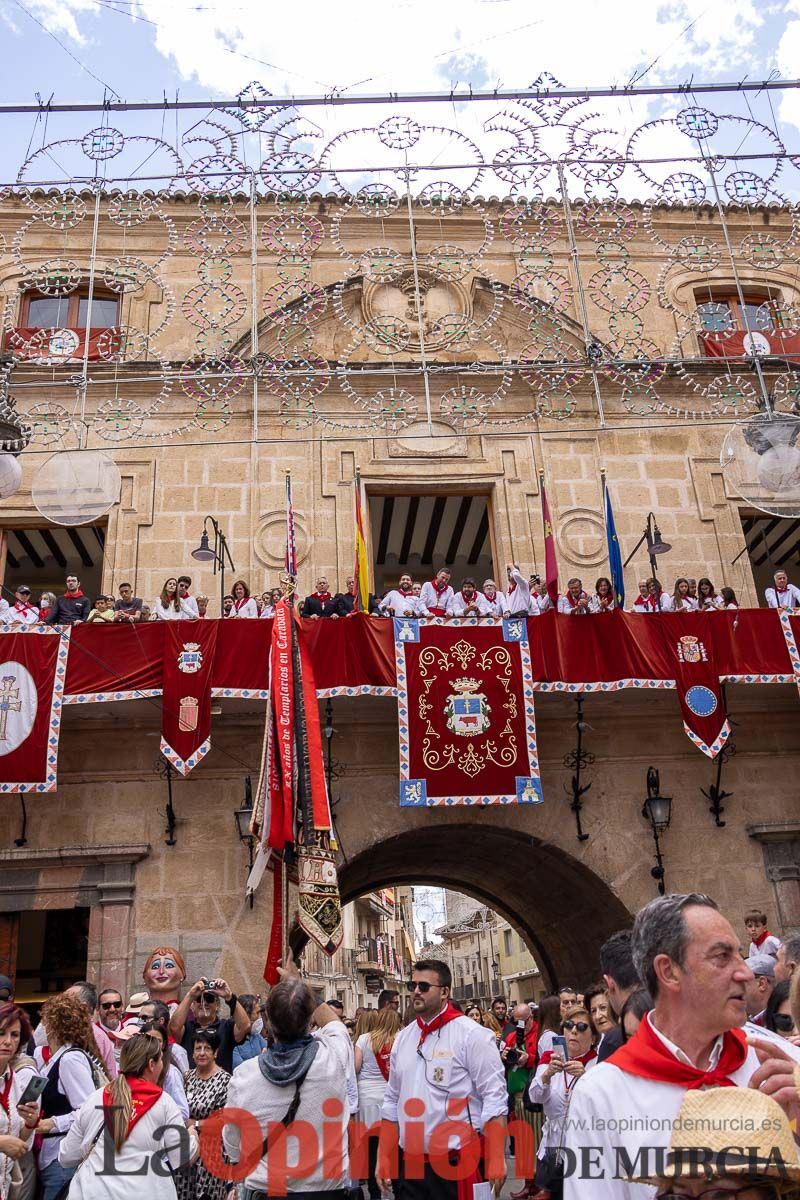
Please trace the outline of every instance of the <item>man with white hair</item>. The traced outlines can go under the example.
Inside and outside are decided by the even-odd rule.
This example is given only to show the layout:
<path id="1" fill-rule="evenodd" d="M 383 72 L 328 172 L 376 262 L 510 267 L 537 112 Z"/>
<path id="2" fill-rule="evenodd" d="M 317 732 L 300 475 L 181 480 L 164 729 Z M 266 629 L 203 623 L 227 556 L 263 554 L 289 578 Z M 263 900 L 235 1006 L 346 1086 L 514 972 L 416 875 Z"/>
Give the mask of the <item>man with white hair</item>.
<path id="1" fill-rule="evenodd" d="M 645 1200 L 655 1194 L 651 1186 L 629 1182 L 631 1176 L 647 1176 L 655 1153 L 666 1148 L 686 1090 L 708 1086 L 746 1086 L 759 1068 L 759 1057 L 741 1028 L 746 1019 L 746 990 L 754 975 L 739 953 L 739 937 L 708 896 L 694 893 L 658 897 L 638 913 L 631 938 L 635 968 L 654 998 L 654 1009 L 645 1017 L 636 1033 L 607 1061 L 578 1081 L 572 1097 L 565 1144 L 571 1155 L 564 1190 L 565 1200 Z"/>
<path id="2" fill-rule="evenodd" d="M 792 610 L 800 608 L 800 589 L 789 582 L 787 572 L 780 570 L 774 573 L 774 587 L 765 589 L 765 597 L 768 607 L 780 610 Z"/>

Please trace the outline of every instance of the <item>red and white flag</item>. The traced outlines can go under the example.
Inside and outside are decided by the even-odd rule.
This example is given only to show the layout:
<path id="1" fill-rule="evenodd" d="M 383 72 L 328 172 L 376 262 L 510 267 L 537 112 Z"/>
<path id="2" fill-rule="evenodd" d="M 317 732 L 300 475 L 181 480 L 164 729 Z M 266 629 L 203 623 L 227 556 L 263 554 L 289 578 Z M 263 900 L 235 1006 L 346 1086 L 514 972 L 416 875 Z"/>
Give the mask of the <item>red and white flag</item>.
<path id="1" fill-rule="evenodd" d="M 44 625 L 28 626 L 11 625 L 0 628 L 0 793 L 54 791 L 57 785 L 57 761 L 63 699 L 71 626 L 61 630 Z"/>

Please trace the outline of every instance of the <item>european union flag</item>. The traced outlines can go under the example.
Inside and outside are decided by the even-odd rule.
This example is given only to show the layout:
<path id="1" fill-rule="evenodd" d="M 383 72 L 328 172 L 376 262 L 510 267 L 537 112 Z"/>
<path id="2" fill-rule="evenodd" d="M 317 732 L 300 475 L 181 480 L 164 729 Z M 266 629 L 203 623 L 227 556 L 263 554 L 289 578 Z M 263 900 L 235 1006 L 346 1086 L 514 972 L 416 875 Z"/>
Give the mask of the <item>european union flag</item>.
<path id="1" fill-rule="evenodd" d="M 606 486 L 605 493 L 605 519 L 608 548 L 608 556 L 616 606 L 621 609 L 624 605 L 625 591 L 621 552 L 616 532 L 614 516 L 609 492 Z"/>

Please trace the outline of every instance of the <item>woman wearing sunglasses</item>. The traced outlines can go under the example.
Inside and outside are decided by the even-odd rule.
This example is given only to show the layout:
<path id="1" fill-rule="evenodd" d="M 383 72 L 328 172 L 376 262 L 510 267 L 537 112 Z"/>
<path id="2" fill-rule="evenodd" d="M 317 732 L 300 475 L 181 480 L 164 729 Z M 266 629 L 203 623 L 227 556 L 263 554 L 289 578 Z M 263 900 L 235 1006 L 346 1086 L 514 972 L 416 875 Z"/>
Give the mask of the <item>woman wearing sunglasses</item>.
<path id="1" fill-rule="evenodd" d="M 771 994 L 764 1013 L 764 1026 L 769 1030 L 780 1035 L 785 1038 L 794 1040 L 798 1032 L 795 1025 L 790 1004 L 790 981 L 786 980 L 777 984 Z"/>
<path id="2" fill-rule="evenodd" d="M 561 1031 L 566 1044 L 566 1053 L 557 1041 L 553 1049 L 542 1054 L 534 1077 L 529 1087 L 529 1100 L 542 1105 L 546 1119 L 537 1154 L 536 1190 L 530 1194 L 530 1200 L 560 1200 L 563 1193 L 563 1165 L 561 1152 L 564 1144 L 565 1123 L 572 1091 L 586 1071 L 596 1064 L 595 1036 L 587 1009 L 577 1005 L 568 1010 L 561 1023 Z"/>

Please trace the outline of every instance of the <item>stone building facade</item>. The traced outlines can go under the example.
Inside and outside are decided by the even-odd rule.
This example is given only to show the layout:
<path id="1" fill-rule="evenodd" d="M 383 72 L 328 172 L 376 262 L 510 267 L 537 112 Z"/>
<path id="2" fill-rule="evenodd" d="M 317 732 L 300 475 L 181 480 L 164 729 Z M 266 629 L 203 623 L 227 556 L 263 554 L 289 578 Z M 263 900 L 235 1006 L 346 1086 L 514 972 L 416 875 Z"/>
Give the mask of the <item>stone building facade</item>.
<path id="1" fill-rule="evenodd" d="M 86 341 L 65 355 L 48 334 L 31 339 L 29 300 L 81 287 L 92 273 L 92 222 L 58 217 L 55 197 L 7 196 L 0 205 L 6 345 L 18 355 L 11 388 L 37 434 L 24 456 L 22 488 L 0 505 L 0 570 L 12 588 L 27 573 L 34 589 L 61 582 L 65 569 L 39 534 L 48 531 L 31 495 L 36 471 L 53 451 L 81 446 L 107 449 L 121 471 L 120 500 L 81 543 L 105 593 L 127 580 L 151 603 L 166 577 L 187 569 L 217 616 L 219 579 L 190 559 L 207 513 L 221 521 L 236 569 L 255 591 L 275 583 L 282 567 L 285 471 L 291 469 L 302 590 L 322 574 L 341 588 L 353 564 L 353 480 L 358 469 L 365 489 L 374 586 L 389 586 L 400 564 L 410 510 L 423 515 L 402 560 L 430 572 L 451 550 L 456 578 L 486 563 L 500 579 L 508 561 L 544 573 L 539 473 L 546 479 L 562 578 L 607 574 L 600 470 L 612 489 L 620 543 L 631 550 L 651 510 L 672 550 L 662 569 L 731 585 L 744 605 L 759 604 L 764 569 L 744 554 L 744 521 L 760 519 L 720 466 L 720 446 L 733 418 L 760 410 L 756 363 L 706 356 L 700 305 L 725 303 L 742 285 L 751 304 L 790 310 L 800 295 L 796 269 L 786 256 L 752 248 L 786 246 L 793 233 L 789 212 L 734 208 L 724 218 L 740 254 L 735 281 L 717 209 L 587 205 L 567 214 L 560 205 L 416 206 L 412 257 L 408 213 L 319 196 L 296 204 L 239 198 L 77 196 L 85 214 L 96 204 L 94 277 L 98 296 L 118 301 L 109 351 L 90 350 L 87 387 L 76 386 Z M 547 983 L 590 976 L 598 944 L 652 895 L 652 840 L 640 813 L 647 766 L 654 762 L 676 803 L 664 847 L 669 888 L 709 890 L 737 925 L 746 906 L 763 904 L 777 929 L 800 925 L 797 795 L 797 696 L 792 686 L 730 686 L 738 754 L 725 765 L 726 825 L 716 827 L 703 794 L 716 770 L 685 739 L 672 693 L 619 693 L 585 700 L 594 762 L 580 842 L 563 788 L 574 729 L 574 699 L 554 694 L 536 699 L 545 804 L 534 810 L 399 810 L 395 701 L 360 698 L 335 700 L 336 809 L 345 900 L 382 887 L 426 881 L 470 892 L 505 916 L 530 945 Z M 181 946 L 191 974 L 223 974 L 240 990 L 258 989 L 270 919 L 269 888 L 262 887 L 251 910 L 243 896 L 247 856 L 233 825 L 247 775 L 257 775 L 264 705 L 236 699 L 220 701 L 211 753 L 187 779 L 174 781 L 175 845 L 165 837 L 165 782 L 155 771 L 159 703 L 148 700 L 68 708 L 62 732 L 57 793 L 28 799 L 24 846 L 17 800 L 5 796 L 0 817 L 4 962 L 14 969 L 20 939 L 47 936 L 35 914 L 87 910 L 86 971 L 102 983 L 135 989 L 146 954 L 157 943 Z M 783 412 L 794 403 L 784 364 L 766 357 L 760 369 Z M 479 507 L 484 531 L 453 541 L 462 501 Z M 69 568 L 89 569 L 60 531 L 53 540 Z M 630 594 L 648 565 L 641 553 L 625 573 Z"/>

